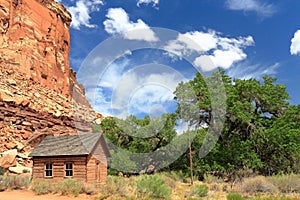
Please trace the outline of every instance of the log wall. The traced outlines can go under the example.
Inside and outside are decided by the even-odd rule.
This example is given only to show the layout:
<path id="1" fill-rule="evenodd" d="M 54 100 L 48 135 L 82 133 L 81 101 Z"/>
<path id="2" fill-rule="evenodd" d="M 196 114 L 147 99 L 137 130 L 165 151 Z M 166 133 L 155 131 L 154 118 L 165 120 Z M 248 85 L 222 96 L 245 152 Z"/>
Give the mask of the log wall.
<path id="1" fill-rule="evenodd" d="M 67 156 L 65 157 L 34 157 L 33 160 L 33 167 L 32 178 L 35 179 L 47 179 L 51 180 L 55 182 L 61 181 L 70 177 L 65 177 L 65 163 L 68 162 L 72 162 L 73 164 L 73 179 L 83 182 L 87 182 L 87 167 L 86 169 L 87 157 L 85 156 Z M 48 163 L 52 163 L 52 177 L 45 177 L 45 164 Z"/>
<path id="2" fill-rule="evenodd" d="M 87 167 L 87 182 L 92 182 L 96 181 L 105 183 L 107 179 L 107 157 L 103 149 L 104 143 L 105 141 L 101 139 L 100 139 L 96 145 L 96 146 L 92 153 L 88 158 Z"/>

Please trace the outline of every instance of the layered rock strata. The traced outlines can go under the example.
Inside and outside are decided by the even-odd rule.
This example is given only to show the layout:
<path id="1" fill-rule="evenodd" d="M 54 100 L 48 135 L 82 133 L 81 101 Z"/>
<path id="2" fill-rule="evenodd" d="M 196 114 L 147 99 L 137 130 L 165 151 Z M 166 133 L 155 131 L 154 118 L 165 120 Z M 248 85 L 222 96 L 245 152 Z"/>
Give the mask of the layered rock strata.
<path id="1" fill-rule="evenodd" d="M 83 132 L 91 132 L 93 122 L 101 123 L 101 115 L 96 113 L 91 107 L 86 99 L 83 86 L 78 83 L 74 72 L 70 69 L 69 62 L 70 39 L 69 28 L 71 21 L 71 15 L 62 5 L 52 0 L 1 0 L 0 5 L 0 166 L 17 173 L 26 167 L 30 167 L 31 161 L 27 155 L 46 135 L 60 135 L 79 134 Z"/>

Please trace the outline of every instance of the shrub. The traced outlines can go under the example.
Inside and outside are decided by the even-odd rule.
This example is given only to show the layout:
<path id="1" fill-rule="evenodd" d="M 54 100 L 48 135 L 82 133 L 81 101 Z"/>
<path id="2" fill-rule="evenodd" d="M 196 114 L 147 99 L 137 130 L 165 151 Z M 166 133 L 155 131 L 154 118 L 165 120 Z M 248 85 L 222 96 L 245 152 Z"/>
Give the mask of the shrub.
<path id="1" fill-rule="evenodd" d="M 276 193 L 278 190 L 273 184 L 267 181 L 265 177 L 261 176 L 256 176 L 258 177 L 249 178 L 245 179 L 243 183 L 242 182 L 241 190 L 242 192 L 251 193 L 263 192 L 264 194 L 265 192 L 272 193 Z"/>
<path id="2" fill-rule="evenodd" d="M 83 183 L 77 181 L 73 179 L 67 179 L 62 182 L 56 184 L 55 187 L 55 191 L 57 192 L 61 192 L 62 195 L 71 195 L 78 196 L 79 194 L 83 189 Z"/>
<path id="3" fill-rule="evenodd" d="M 0 189 L 1 191 L 9 189 L 12 190 L 27 189 L 29 186 L 30 181 L 30 177 L 29 176 L 23 177 L 21 176 L 15 175 L 13 176 L 0 176 Z"/>
<path id="4" fill-rule="evenodd" d="M 0 176 L 1 176 L 5 174 L 5 170 L 1 167 L 0 168 Z"/>
<path id="5" fill-rule="evenodd" d="M 226 199 L 229 200 L 244 200 L 244 198 L 239 194 L 235 193 L 231 193 L 227 195 Z"/>
<path id="6" fill-rule="evenodd" d="M 93 195 L 98 193 L 98 189 L 100 188 L 98 188 L 94 185 L 85 185 L 85 187 L 84 185 L 82 189 L 83 193 L 84 193 L 88 195 Z"/>
<path id="7" fill-rule="evenodd" d="M 38 180 L 34 180 L 31 185 L 31 190 L 32 190 L 39 195 L 41 195 L 51 193 L 53 192 L 53 185 L 50 181 L 42 179 L 36 179 Z"/>
<path id="8" fill-rule="evenodd" d="M 179 181 L 185 183 L 189 182 L 189 178 L 188 174 L 187 174 L 180 170 L 176 171 L 168 171 L 160 173 L 174 180 L 175 181 Z"/>
<path id="9" fill-rule="evenodd" d="M 137 186 L 137 196 L 139 197 L 156 198 L 170 199 L 171 191 L 165 184 L 165 182 L 163 178 L 157 175 L 143 175 L 138 178 L 136 182 Z"/>
<path id="10" fill-rule="evenodd" d="M 130 193 L 128 188 L 130 185 L 128 178 L 118 177 L 112 176 L 108 176 L 107 183 L 107 184 L 102 186 L 102 192 L 107 194 L 110 195 L 117 195 L 125 197 L 129 193 Z"/>
<path id="11" fill-rule="evenodd" d="M 292 175 L 279 175 L 266 178 L 281 191 L 279 192 L 285 193 L 298 192 L 299 194 L 300 190 L 300 177 L 294 174 L 290 174 Z"/>
<path id="12" fill-rule="evenodd" d="M 207 173 L 205 173 L 204 176 L 204 182 L 209 183 L 209 184 L 212 183 L 222 183 L 223 181 L 221 178 Z"/>
<path id="13" fill-rule="evenodd" d="M 31 171 L 27 169 L 23 169 L 22 172 L 25 173 L 29 173 Z"/>
<path id="14" fill-rule="evenodd" d="M 193 194 L 195 194 L 199 197 L 203 197 L 207 196 L 208 192 L 209 189 L 207 185 L 197 185 L 193 186 Z"/>

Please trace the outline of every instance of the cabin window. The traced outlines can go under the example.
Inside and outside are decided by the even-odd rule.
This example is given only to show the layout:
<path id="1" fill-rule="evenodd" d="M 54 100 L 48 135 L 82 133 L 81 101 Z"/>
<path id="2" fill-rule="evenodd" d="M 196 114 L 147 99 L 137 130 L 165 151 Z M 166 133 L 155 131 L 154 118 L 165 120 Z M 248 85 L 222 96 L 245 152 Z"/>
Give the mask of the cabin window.
<path id="1" fill-rule="evenodd" d="M 46 163 L 45 166 L 45 177 L 52 177 L 53 175 L 52 167 L 52 163 Z"/>
<path id="2" fill-rule="evenodd" d="M 65 166 L 65 176 L 68 177 L 72 177 L 73 175 L 73 163 L 66 163 Z"/>

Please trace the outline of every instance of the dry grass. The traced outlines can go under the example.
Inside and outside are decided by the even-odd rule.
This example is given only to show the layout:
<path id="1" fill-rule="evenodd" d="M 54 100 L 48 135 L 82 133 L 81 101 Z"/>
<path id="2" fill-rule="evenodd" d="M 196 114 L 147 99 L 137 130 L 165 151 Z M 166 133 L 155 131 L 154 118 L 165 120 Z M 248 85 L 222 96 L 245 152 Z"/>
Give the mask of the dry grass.
<path id="1" fill-rule="evenodd" d="M 263 176 L 255 176 L 257 177 L 248 178 L 243 181 L 240 188 L 240 192 L 245 193 L 253 194 L 258 193 L 269 193 L 273 194 L 278 193 L 278 188 L 273 185 L 272 183 L 268 182 L 266 178 Z"/>
<path id="2" fill-rule="evenodd" d="M 195 181 L 193 187 L 188 183 L 184 183 L 182 177 L 175 174 L 167 174 L 163 173 L 154 175 L 164 180 L 162 185 L 172 192 L 168 198 L 174 200 L 190 200 L 195 199 L 220 200 L 226 200 L 229 194 L 228 198 L 260 200 L 300 200 L 300 175 L 286 175 L 267 177 L 260 176 L 244 178 L 242 182 L 237 184 L 232 187 L 232 183 L 226 183 L 215 177 L 209 177 L 203 182 Z M 60 187 L 55 184 L 49 183 L 43 180 L 31 182 L 31 189 L 39 194 L 52 193 L 56 192 L 68 195 L 76 196 L 80 193 L 88 194 L 96 196 L 96 199 L 112 199 L 137 200 L 145 197 L 139 193 L 138 187 L 138 183 L 142 178 L 144 176 L 133 176 L 128 178 L 124 177 L 109 176 L 108 179 L 107 184 L 81 185 L 74 182 L 70 183 L 61 183 Z M 24 189 L 28 188 L 27 182 L 21 177 L 16 176 L 8 178 L 0 176 L 0 186 L 2 185 L 6 189 Z M 141 182 L 141 188 L 148 188 L 148 184 Z M 150 181 L 155 194 L 155 191 L 158 187 Z M 207 185 L 208 189 L 204 189 L 203 196 L 201 192 L 203 185 Z M 147 198 L 149 199 L 158 199 L 154 196 Z M 59 188 L 60 189 L 55 191 L 55 186 Z M 236 193 L 236 195 L 229 195 L 231 193 Z M 160 199 L 164 199 L 163 197 L 159 197 Z M 199 190 L 201 194 L 199 196 Z"/>
<path id="3" fill-rule="evenodd" d="M 291 174 L 289 175 L 280 175 L 269 177 L 267 177 L 267 180 L 279 189 L 281 193 L 300 193 L 300 175 Z"/>

